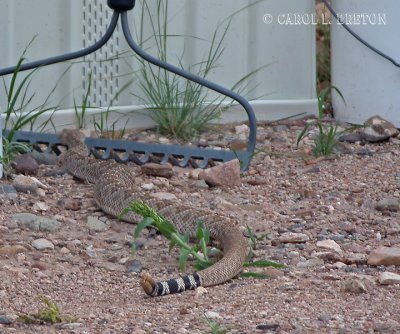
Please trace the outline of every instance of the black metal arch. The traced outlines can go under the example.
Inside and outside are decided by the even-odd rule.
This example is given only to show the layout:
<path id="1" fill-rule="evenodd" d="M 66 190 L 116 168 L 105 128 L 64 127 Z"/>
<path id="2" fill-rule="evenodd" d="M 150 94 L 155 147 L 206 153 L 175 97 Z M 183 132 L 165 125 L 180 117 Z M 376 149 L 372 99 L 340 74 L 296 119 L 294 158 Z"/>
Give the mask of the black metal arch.
<path id="1" fill-rule="evenodd" d="M 106 44 L 114 32 L 120 17 L 123 32 L 128 44 L 134 52 L 147 61 L 155 65 L 231 98 L 243 106 L 247 114 L 250 129 L 246 151 L 239 152 L 204 149 L 188 146 L 152 144 L 147 144 L 125 141 L 120 141 L 89 138 L 85 141 L 96 157 L 106 159 L 111 156 L 122 162 L 132 160 L 138 163 L 144 163 L 156 157 L 161 157 L 160 163 L 172 162 L 183 167 L 190 164 L 196 167 L 206 168 L 210 161 L 228 161 L 238 157 L 242 163 L 242 170 L 248 169 L 256 144 L 256 118 L 252 107 L 244 97 L 226 88 L 167 63 L 161 61 L 142 50 L 135 42 L 129 28 L 127 12 L 135 7 L 135 0 L 107 0 L 108 6 L 114 10 L 110 23 L 103 37 L 91 46 L 81 50 L 20 65 L 19 71 L 24 71 L 38 67 L 57 63 L 82 57 L 94 52 Z M 16 133 L 14 140 L 36 143 L 47 144 L 49 150 L 60 144 L 57 135 L 21 131 Z M 11 74 L 16 70 L 16 66 L 0 69 L 0 76 Z M 111 150 L 125 152 L 124 158 L 120 158 L 116 155 L 110 154 Z M 141 154 L 141 159 L 134 155 L 135 152 Z M 196 161 L 203 161 L 197 165 Z"/>

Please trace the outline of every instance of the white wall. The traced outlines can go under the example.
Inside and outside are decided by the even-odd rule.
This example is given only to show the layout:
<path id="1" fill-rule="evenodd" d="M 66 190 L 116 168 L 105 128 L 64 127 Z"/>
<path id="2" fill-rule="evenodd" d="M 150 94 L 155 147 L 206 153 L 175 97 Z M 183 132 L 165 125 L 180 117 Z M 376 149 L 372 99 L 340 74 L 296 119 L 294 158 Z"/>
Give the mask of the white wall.
<path id="1" fill-rule="evenodd" d="M 339 88 L 345 98 L 346 104 L 337 94 L 333 94 L 333 104 L 335 112 L 335 118 L 341 121 L 357 124 L 362 124 L 371 116 L 379 115 L 400 127 L 400 70 L 394 65 L 359 42 L 342 27 L 334 22 L 331 35 L 332 61 L 332 83 Z M 400 0 L 382 0 L 378 2 L 371 0 L 335 0 L 333 4 L 338 13 L 347 13 L 350 20 L 354 14 L 369 14 L 372 18 L 366 20 L 366 24 L 353 24 L 349 26 L 355 33 L 379 50 L 400 63 L 400 45 L 399 41 L 400 21 Z"/>
<path id="2" fill-rule="evenodd" d="M 251 96 L 262 96 L 252 103 L 258 119 L 273 120 L 305 112 L 314 113 L 316 109 L 315 86 L 315 38 L 313 25 L 283 25 L 276 23 L 277 14 L 288 13 L 314 13 L 314 0 L 266 0 L 235 16 L 224 43 L 225 50 L 220 65 L 209 78 L 217 83 L 230 87 L 243 76 L 251 71 L 264 65 L 269 66 L 252 77 L 252 84 L 260 84 Z M 90 45 L 106 28 L 112 13 L 105 4 L 107 0 L 0 0 L 0 68 L 14 65 L 25 47 L 36 33 L 37 37 L 27 53 L 27 59 L 34 60 L 82 48 L 84 39 Z M 84 74 L 93 71 L 95 87 L 91 97 L 92 105 L 106 107 L 112 96 L 132 75 L 137 66 L 132 57 L 111 63 L 97 61 L 128 50 L 119 27 L 118 33 L 107 46 L 86 60 L 98 60 L 90 63 L 78 61 L 63 79 L 53 97 L 52 105 L 62 104 L 64 110 L 56 112 L 52 119 L 60 126 L 74 122 L 74 115 L 72 109 L 74 95 L 78 103 L 81 99 Z M 253 0 L 185 0 L 168 0 L 170 7 L 170 34 L 194 36 L 198 39 L 177 37 L 170 40 L 169 60 L 177 65 L 177 59 L 185 48 L 184 64 L 192 64 L 202 59 L 217 25 L 235 11 L 256 1 Z M 40 69 L 33 82 L 36 103 L 42 102 L 68 65 L 62 64 Z M 125 94 L 117 101 L 123 110 L 141 109 L 137 102 L 130 94 Z M 136 8 L 129 15 L 132 27 L 139 22 L 141 1 L 137 1 Z M 245 119 L 245 112 L 236 108 L 225 116 L 227 120 Z M 130 126 L 139 126 L 150 124 L 143 117 L 135 115 Z M 263 22 L 264 13 L 271 13 L 276 22 L 268 25 Z M 0 90 L 0 106 L 5 107 L 4 91 Z M 132 85 L 131 92 L 136 88 Z"/>

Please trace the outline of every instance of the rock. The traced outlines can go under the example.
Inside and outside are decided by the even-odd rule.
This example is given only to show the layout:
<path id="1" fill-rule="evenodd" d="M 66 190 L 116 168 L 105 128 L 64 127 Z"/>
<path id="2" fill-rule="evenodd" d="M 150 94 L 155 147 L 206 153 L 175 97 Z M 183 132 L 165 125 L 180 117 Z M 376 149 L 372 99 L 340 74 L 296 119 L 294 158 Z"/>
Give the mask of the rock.
<path id="1" fill-rule="evenodd" d="M 61 223 L 55 219 L 39 216 L 29 213 L 17 213 L 12 215 L 12 219 L 16 221 L 21 228 L 27 229 L 35 231 L 53 232 L 57 230 L 61 225 Z"/>
<path id="2" fill-rule="evenodd" d="M 18 197 L 16 189 L 10 184 L 0 184 L 0 196 L 4 196 L 12 200 L 16 200 Z"/>
<path id="3" fill-rule="evenodd" d="M 9 318 L 5 315 L 0 315 L 0 324 L 3 325 L 10 325 L 12 322 L 10 318 Z"/>
<path id="4" fill-rule="evenodd" d="M 385 212 L 386 211 L 396 212 L 400 211 L 400 202 L 398 199 L 389 197 L 381 200 L 375 204 L 375 209 L 379 211 Z"/>
<path id="5" fill-rule="evenodd" d="M 57 205 L 65 209 L 66 210 L 76 211 L 80 210 L 82 206 L 82 202 L 80 199 L 68 198 L 62 198 L 64 199 L 60 199 L 57 203 Z"/>
<path id="6" fill-rule="evenodd" d="M 221 197 L 217 197 L 214 202 L 215 203 L 217 208 L 222 209 L 229 210 L 233 210 L 235 207 L 236 206 L 232 203 L 228 201 Z"/>
<path id="7" fill-rule="evenodd" d="M 385 266 L 392 265 L 400 265 L 400 248 L 383 247 L 379 247 L 371 252 L 369 255 L 368 260 L 368 264 L 371 265 L 377 265 L 375 266 L 383 265 L 387 265 Z"/>
<path id="8" fill-rule="evenodd" d="M 63 247 L 60 249 L 60 253 L 65 255 L 70 253 L 70 251 L 67 247 Z"/>
<path id="9" fill-rule="evenodd" d="M 353 143 L 360 142 L 364 140 L 364 135 L 361 131 L 357 131 L 346 135 L 343 135 L 339 137 L 339 141 L 344 142 Z"/>
<path id="10" fill-rule="evenodd" d="M 168 138 L 164 137 L 159 137 L 159 143 L 167 145 L 168 144 L 170 144 L 170 140 Z"/>
<path id="11" fill-rule="evenodd" d="M 57 169 L 53 169 L 45 171 L 43 175 L 46 177 L 53 177 L 64 176 L 62 175 L 66 174 L 66 170 L 63 168 L 59 168 Z"/>
<path id="12" fill-rule="evenodd" d="M 26 154 L 30 156 L 40 165 L 58 165 L 58 156 L 55 154 L 50 153 L 46 152 L 41 152 L 34 150 L 33 151 Z"/>
<path id="13" fill-rule="evenodd" d="M 235 139 L 230 142 L 229 143 L 229 148 L 234 151 L 245 151 L 247 148 L 248 143 L 246 141 L 238 139 Z"/>
<path id="14" fill-rule="evenodd" d="M 204 170 L 200 168 L 195 168 L 197 169 L 191 169 L 189 172 L 189 178 L 191 179 L 198 180 L 199 178 L 199 174 Z"/>
<path id="15" fill-rule="evenodd" d="M 31 267 L 34 268 L 38 269 L 42 271 L 50 270 L 48 269 L 50 268 L 49 264 L 46 263 L 42 261 L 36 261 L 32 263 Z"/>
<path id="16" fill-rule="evenodd" d="M 33 209 L 36 211 L 47 211 L 49 208 L 48 204 L 45 202 L 37 202 L 33 205 Z"/>
<path id="17" fill-rule="evenodd" d="M 400 275 L 395 273 L 389 272 L 384 272 L 382 273 L 381 273 L 378 280 L 381 285 L 389 285 L 400 284 Z"/>
<path id="18" fill-rule="evenodd" d="M 308 268 L 321 267 L 324 265 L 324 261 L 322 259 L 318 258 L 313 258 L 305 261 L 298 262 L 296 266 L 298 267 L 296 268 Z"/>
<path id="19" fill-rule="evenodd" d="M 209 187 L 209 186 L 206 182 L 205 180 L 197 180 L 194 182 L 194 186 L 201 189 L 208 189 Z"/>
<path id="20" fill-rule="evenodd" d="M 103 268 L 109 271 L 118 272 L 125 272 L 125 266 L 119 264 L 108 262 L 103 262 L 96 265 L 96 266 L 100 268 Z"/>
<path id="21" fill-rule="evenodd" d="M 245 124 L 241 124 L 243 125 L 239 125 L 235 126 L 235 132 L 237 135 L 244 134 L 248 134 L 248 133 L 250 129 L 248 128 L 250 127 Z"/>
<path id="22" fill-rule="evenodd" d="M 364 131 L 364 135 L 365 139 L 369 142 L 378 142 L 382 141 L 387 140 L 391 137 L 398 136 L 399 132 L 395 126 L 391 123 L 387 121 L 379 116 L 373 116 L 367 120 L 364 124 L 365 126 Z"/>
<path id="23" fill-rule="evenodd" d="M 316 246 L 322 248 L 330 250 L 332 250 L 339 253 L 343 251 L 342 250 L 340 246 L 333 240 L 328 239 L 328 240 L 317 241 Z"/>
<path id="24" fill-rule="evenodd" d="M 337 263 L 336 261 L 333 265 L 333 268 L 340 269 L 347 267 L 348 266 L 344 263 L 339 261 Z"/>
<path id="25" fill-rule="evenodd" d="M 310 240 L 309 236 L 303 233 L 298 233 L 288 232 L 284 232 L 278 239 L 278 241 L 282 243 L 304 243 Z"/>
<path id="26" fill-rule="evenodd" d="M 106 230 L 108 228 L 106 224 L 97 217 L 93 216 L 88 216 L 87 219 L 86 226 L 87 226 L 89 230 L 97 232 L 102 232 Z"/>
<path id="27" fill-rule="evenodd" d="M 142 263 L 138 260 L 134 260 L 130 262 L 128 262 L 127 271 L 128 273 L 132 273 L 132 272 L 136 273 L 140 273 L 141 272 L 143 268 Z"/>
<path id="28" fill-rule="evenodd" d="M 362 265 L 367 264 L 368 258 L 368 257 L 366 254 L 362 253 L 346 253 L 343 258 L 343 262 L 349 265 L 354 264 L 358 265 Z"/>
<path id="29" fill-rule="evenodd" d="M 206 183 L 212 186 L 238 186 L 241 184 L 240 173 L 240 163 L 238 159 L 233 160 L 229 161 L 220 165 L 215 166 L 202 171 L 199 175 L 199 179 L 204 179 Z"/>
<path id="30" fill-rule="evenodd" d="M 36 193 L 38 196 L 43 198 L 46 197 L 46 193 L 43 189 L 39 188 L 36 190 Z"/>
<path id="31" fill-rule="evenodd" d="M 209 319 L 217 319 L 221 318 L 220 314 L 216 312 L 212 311 L 208 311 L 206 312 L 205 312 L 204 316 Z"/>
<path id="32" fill-rule="evenodd" d="M 173 169 L 171 164 L 163 164 L 151 163 L 147 163 L 143 165 L 142 164 L 141 169 L 142 173 L 146 174 L 146 175 L 162 177 L 167 178 L 171 178 L 173 175 Z"/>
<path id="33" fill-rule="evenodd" d="M 264 332 L 268 331 L 269 333 L 273 332 L 277 332 L 280 331 L 280 325 L 278 324 L 260 324 L 256 326 L 256 330 L 260 331 L 264 331 Z"/>
<path id="34" fill-rule="evenodd" d="M 145 190 L 150 191 L 154 189 L 155 187 L 156 186 L 152 183 L 147 183 L 149 184 L 145 184 L 141 185 L 141 188 Z"/>
<path id="35" fill-rule="evenodd" d="M 391 334 L 399 333 L 400 331 L 400 324 L 396 321 L 392 319 L 389 319 L 383 322 L 381 321 L 376 321 L 378 322 L 374 323 L 373 330 L 374 333 Z"/>
<path id="36" fill-rule="evenodd" d="M 161 200 L 176 200 L 177 198 L 174 194 L 165 192 L 158 192 L 150 194 L 150 198 L 151 197 Z"/>
<path id="37" fill-rule="evenodd" d="M 30 177 L 22 175 L 17 175 L 13 181 L 13 185 L 16 190 L 16 191 L 26 193 L 35 193 L 38 188 L 38 184 Z"/>
<path id="38" fill-rule="evenodd" d="M 23 253 L 27 251 L 27 249 L 21 245 L 11 245 L 13 246 L 8 246 L 0 247 L 0 257 L 13 257 L 17 255 L 18 254 Z"/>
<path id="39" fill-rule="evenodd" d="M 38 163 L 36 161 L 33 157 L 28 154 L 22 154 L 17 156 L 14 160 L 14 168 L 16 172 L 16 173 L 21 174 L 32 175 L 36 175 L 38 171 L 39 167 Z"/>
<path id="40" fill-rule="evenodd" d="M 38 239 L 35 239 L 32 243 L 32 247 L 33 247 L 38 250 L 50 250 L 54 249 L 54 246 L 52 242 L 46 239 L 42 238 Z"/>
<path id="41" fill-rule="evenodd" d="M 341 288 L 343 292 L 349 292 L 359 294 L 368 292 L 367 291 L 367 289 L 364 283 L 360 280 L 355 278 L 351 278 L 346 280 L 342 283 Z"/>
<path id="42" fill-rule="evenodd" d="M 276 132 L 281 132 L 288 131 L 290 129 L 288 125 L 284 124 L 278 124 L 273 127 L 273 131 Z"/>
<path id="43" fill-rule="evenodd" d="M 208 292 L 209 291 L 205 288 L 200 286 L 200 288 L 199 286 L 196 290 L 196 294 L 197 296 L 201 296 L 207 294 Z"/>

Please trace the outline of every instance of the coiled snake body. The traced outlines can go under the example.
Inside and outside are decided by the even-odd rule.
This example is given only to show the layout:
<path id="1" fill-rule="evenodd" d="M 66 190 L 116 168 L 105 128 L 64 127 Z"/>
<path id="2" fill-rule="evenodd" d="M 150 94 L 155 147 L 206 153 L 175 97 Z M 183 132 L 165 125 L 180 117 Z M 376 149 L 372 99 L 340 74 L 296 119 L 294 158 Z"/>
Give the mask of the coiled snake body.
<path id="1" fill-rule="evenodd" d="M 89 151 L 84 142 L 84 135 L 78 130 L 65 129 L 61 132 L 60 137 L 61 142 L 69 147 L 63 156 L 62 163 L 67 172 L 80 179 L 94 184 L 94 197 L 95 201 L 102 211 L 115 217 L 119 215 L 132 201 L 140 199 L 157 211 L 168 220 L 172 222 L 179 233 L 184 234 L 188 233 L 192 237 L 196 236 L 197 221 L 202 221 L 205 228 L 209 230 L 211 238 L 220 242 L 224 251 L 223 257 L 210 267 L 196 273 L 175 279 L 156 283 L 148 273 L 142 274 L 140 283 L 145 292 L 152 297 L 181 292 L 201 286 L 205 287 L 223 283 L 236 275 L 241 271 L 246 256 L 247 242 L 241 231 L 235 223 L 227 218 L 209 211 L 195 208 L 175 201 L 157 200 L 142 192 L 135 187 L 135 176 L 133 172 L 128 166 L 120 164 L 112 160 L 104 161 L 89 157 Z M 132 212 L 123 218 L 126 222 L 136 222 L 141 218 Z"/>

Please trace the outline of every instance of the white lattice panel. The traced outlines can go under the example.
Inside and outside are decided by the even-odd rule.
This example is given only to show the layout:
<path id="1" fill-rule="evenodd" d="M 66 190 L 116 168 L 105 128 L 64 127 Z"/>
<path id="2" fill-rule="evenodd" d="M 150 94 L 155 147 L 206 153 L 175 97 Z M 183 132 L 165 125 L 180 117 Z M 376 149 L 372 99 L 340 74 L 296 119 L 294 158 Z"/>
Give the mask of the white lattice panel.
<path id="1" fill-rule="evenodd" d="M 91 75 L 91 91 L 90 98 L 91 106 L 109 106 L 119 88 L 119 61 L 111 59 L 117 59 L 120 51 L 120 28 L 118 24 L 117 28 L 109 42 L 96 52 L 83 58 L 85 62 L 82 67 L 82 95 L 84 96 L 88 88 L 89 78 Z M 106 5 L 106 1 L 102 0 L 83 0 L 82 9 L 82 46 L 85 48 L 92 45 L 104 35 L 111 19 L 112 13 Z"/>

